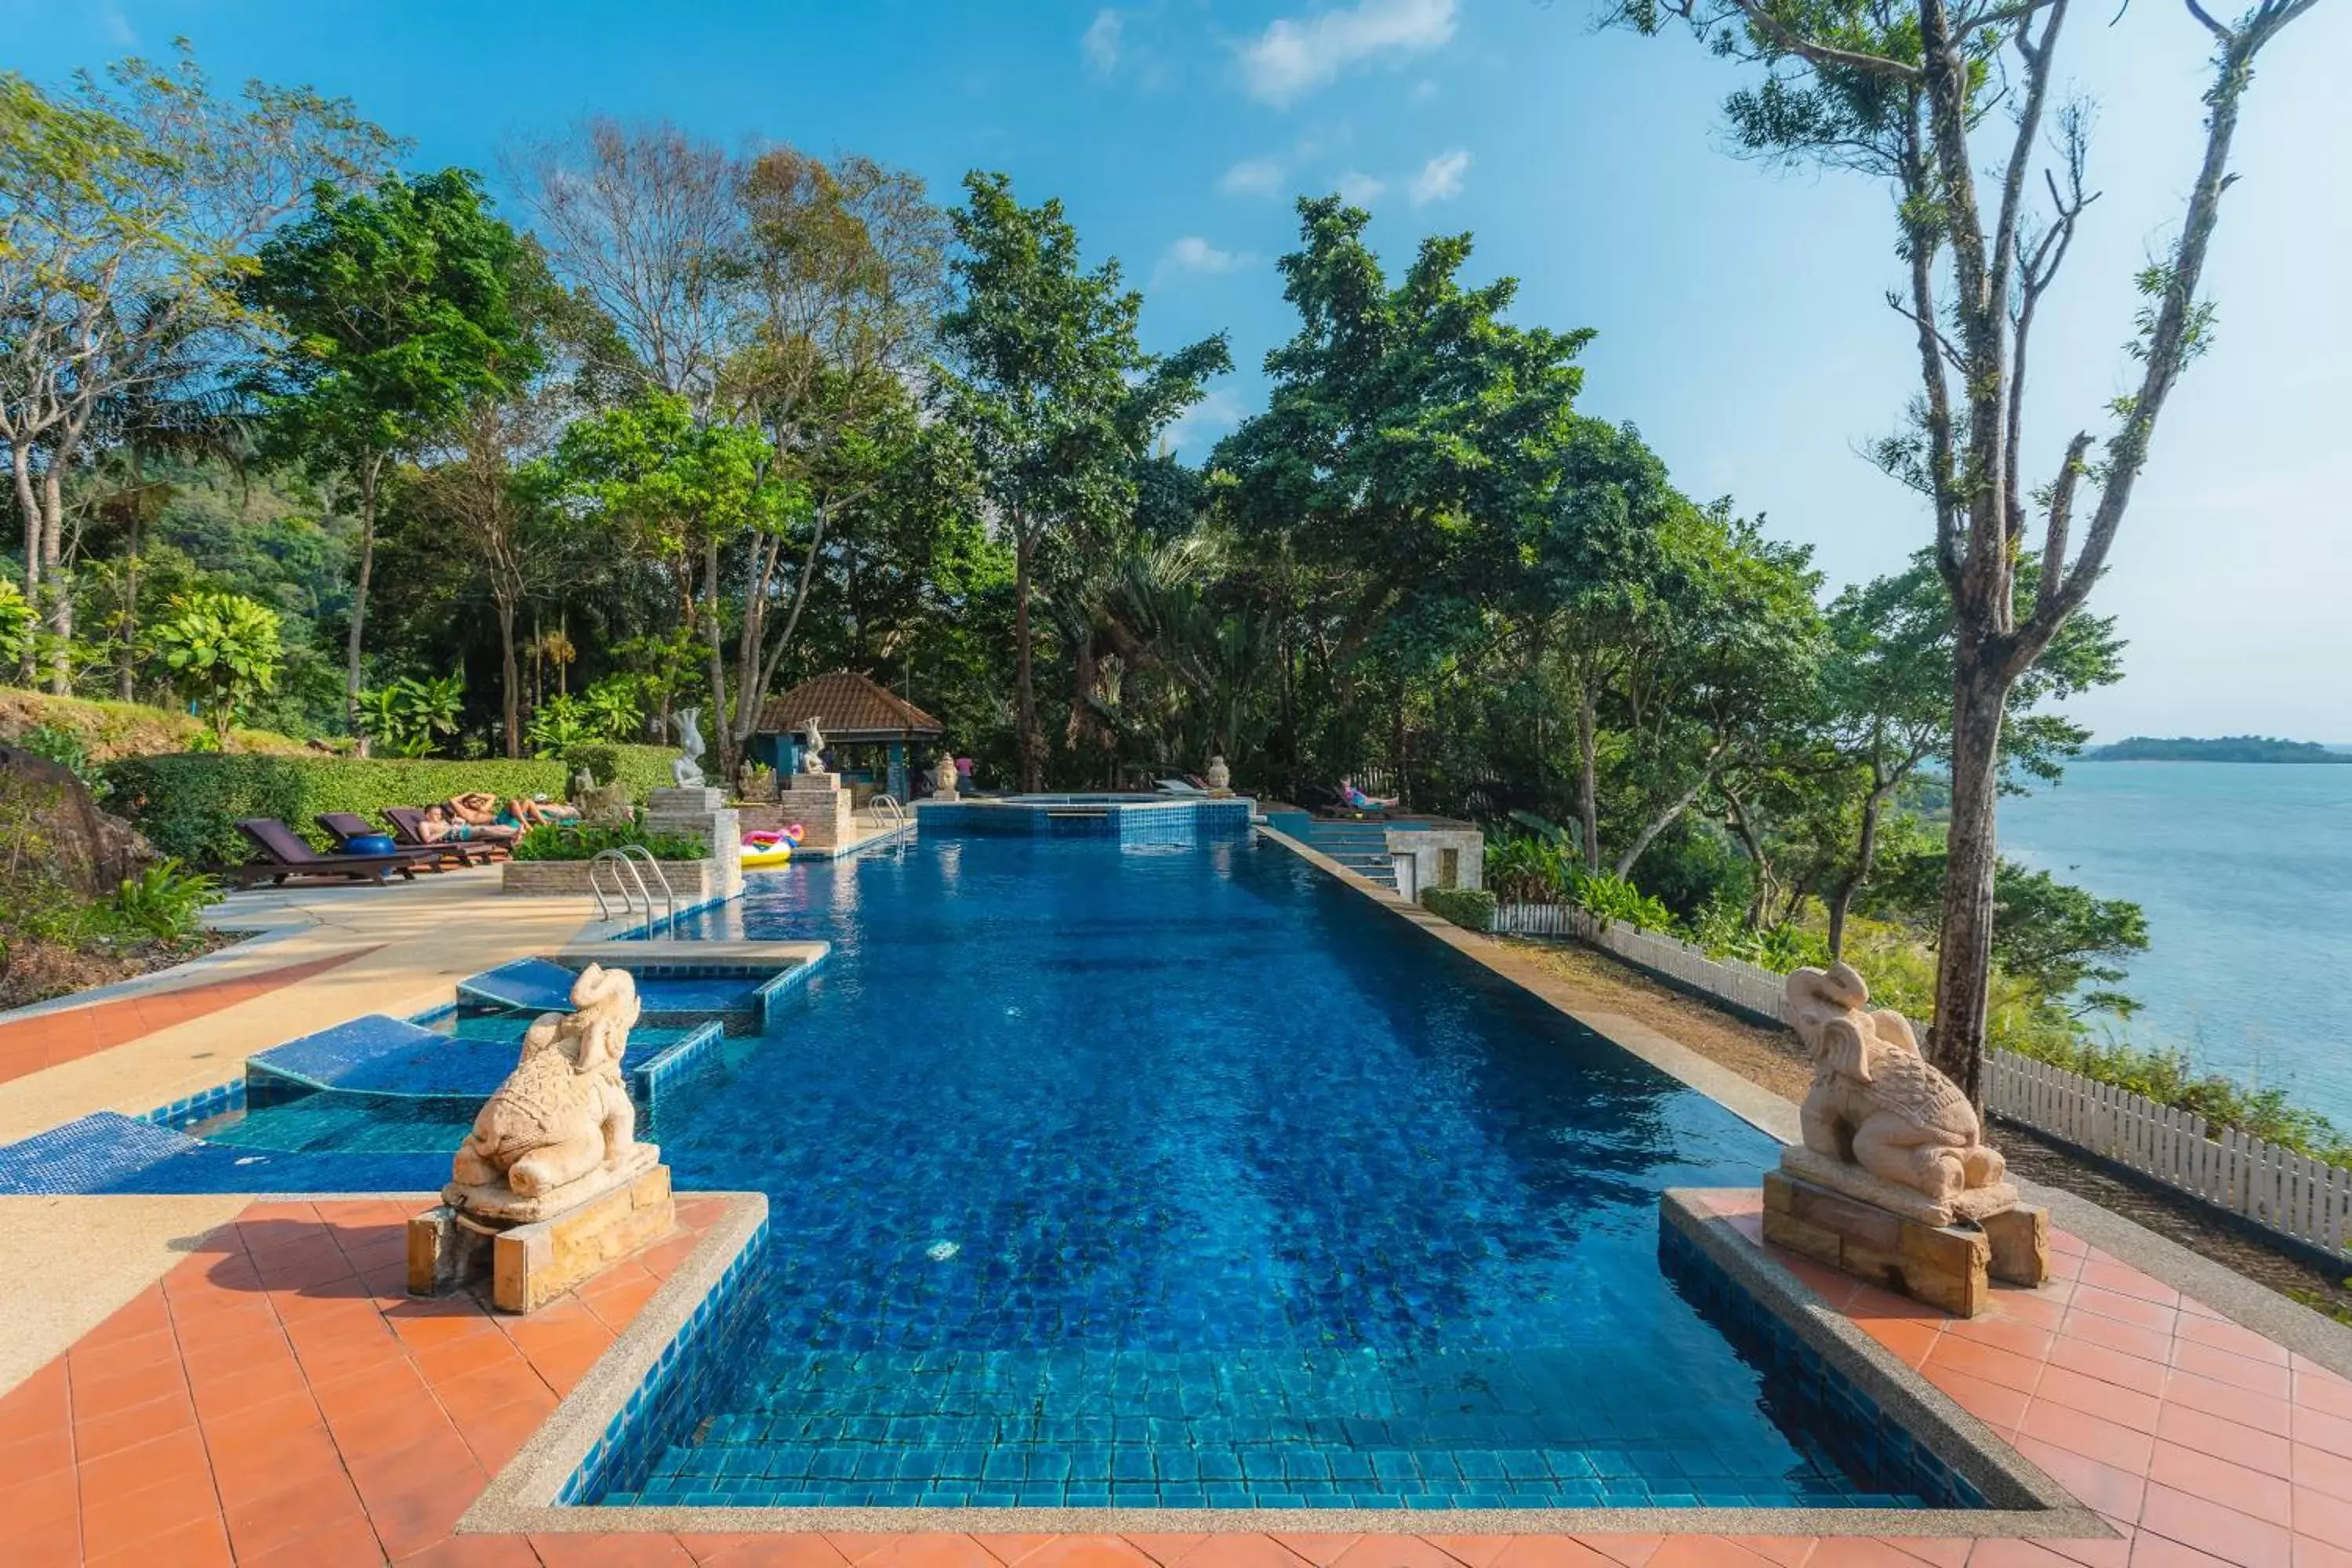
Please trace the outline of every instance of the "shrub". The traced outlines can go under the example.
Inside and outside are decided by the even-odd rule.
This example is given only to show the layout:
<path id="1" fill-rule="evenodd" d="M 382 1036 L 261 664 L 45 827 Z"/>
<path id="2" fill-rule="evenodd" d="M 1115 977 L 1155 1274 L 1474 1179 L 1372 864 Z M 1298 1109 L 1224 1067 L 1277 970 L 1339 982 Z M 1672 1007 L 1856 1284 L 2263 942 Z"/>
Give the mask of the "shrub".
<path id="1" fill-rule="evenodd" d="M 469 790 L 486 790 L 501 796 L 562 795 L 569 780 L 564 764 L 553 762 L 494 760 L 475 762 L 345 757 L 307 753 L 286 756 L 186 752 L 123 760 L 103 769 L 113 809 L 130 818 L 162 853 L 193 865 L 236 863 L 250 858 L 249 847 L 234 825 L 242 817 L 277 817 L 325 848 L 330 847 L 311 819 L 323 811 L 347 811 L 374 819 L 383 806 L 425 805 Z M 640 801 L 655 781 L 667 785 L 670 753 L 657 747 L 618 747 L 618 776 Z"/>
<path id="2" fill-rule="evenodd" d="M 126 927 L 157 940 L 179 944 L 194 937 L 202 928 L 201 912 L 222 897 L 220 885 L 214 878 L 184 869 L 177 860 L 167 858 L 121 883 L 114 900 L 114 913 Z"/>
<path id="3" fill-rule="evenodd" d="M 1601 920 L 1627 925 L 1638 931 L 1666 931 L 1674 924 L 1672 914 L 1659 900 L 1644 895 L 1628 879 L 1607 872 L 1580 871 L 1573 887 L 1574 900 L 1589 913 Z"/>
<path id="4" fill-rule="evenodd" d="M 583 744 L 572 747 L 562 756 L 562 761 L 568 777 L 584 770 L 597 786 L 609 785 L 620 777 L 621 757 L 618 749 L 609 744 Z"/>
<path id="5" fill-rule="evenodd" d="M 43 722 L 27 730 L 16 741 L 20 749 L 66 767 L 89 785 L 95 787 L 98 782 L 92 768 L 88 746 L 79 731 L 68 725 Z"/>
<path id="6" fill-rule="evenodd" d="M 250 858 L 249 847 L 234 825 L 241 817 L 276 817 L 326 847 L 311 819 L 323 811 L 348 811 L 373 819 L 384 806 L 425 805 L 475 788 L 507 796 L 562 793 L 563 770 L 556 763 L 184 753 L 124 760 L 106 768 L 113 808 L 130 818 L 162 853 L 195 865 L 240 862 Z"/>
<path id="7" fill-rule="evenodd" d="M 550 825 L 531 829 L 513 847 L 513 858 L 520 861 L 583 861 L 607 849 L 633 846 L 643 846 L 657 860 L 681 861 L 706 859 L 711 851 L 702 839 L 691 835 L 646 832 L 638 827 Z"/>
<path id="8" fill-rule="evenodd" d="M 258 602 L 235 595 L 205 589 L 173 597 L 166 618 L 152 629 L 152 641 L 180 693 L 200 707 L 212 722 L 215 741 L 225 749 L 236 710 L 273 689 L 283 656 L 278 615 Z"/>
<path id="9" fill-rule="evenodd" d="M 1496 896 L 1486 889 L 1433 887 L 1423 890 L 1421 902 L 1432 912 L 1463 928 L 1480 932 L 1490 932 L 1494 927 L 1497 904 Z"/>

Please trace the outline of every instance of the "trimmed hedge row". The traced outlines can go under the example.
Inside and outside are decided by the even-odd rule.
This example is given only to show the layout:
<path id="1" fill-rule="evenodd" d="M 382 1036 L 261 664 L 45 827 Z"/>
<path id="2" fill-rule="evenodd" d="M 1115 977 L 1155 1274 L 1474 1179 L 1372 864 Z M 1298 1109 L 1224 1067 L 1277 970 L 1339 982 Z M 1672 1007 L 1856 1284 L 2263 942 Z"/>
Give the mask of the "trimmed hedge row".
<path id="1" fill-rule="evenodd" d="M 1492 932 L 1496 921 L 1497 900 L 1490 890 L 1458 888 L 1433 887 L 1423 890 L 1422 902 L 1429 910 L 1459 926 L 1478 932 Z"/>
<path id="2" fill-rule="evenodd" d="M 250 847 L 234 825 L 242 817 L 276 817 L 324 847 L 329 843 L 312 821 L 319 813 L 351 811 L 375 822 L 382 807 L 422 805 L 474 789 L 506 796 L 565 794 L 567 773 L 562 763 L 505 760 L 461 761 L 193 753 L 126 758 L 104 769 L 111 792 L 110 808 L 130 818 L 162 853 L 193 864 L 235 864 L 251 858 Z M 668 785 L 671 752 L 655 747 L 621 747 L 621 778 L 640 800 L 653 784 Z"/>

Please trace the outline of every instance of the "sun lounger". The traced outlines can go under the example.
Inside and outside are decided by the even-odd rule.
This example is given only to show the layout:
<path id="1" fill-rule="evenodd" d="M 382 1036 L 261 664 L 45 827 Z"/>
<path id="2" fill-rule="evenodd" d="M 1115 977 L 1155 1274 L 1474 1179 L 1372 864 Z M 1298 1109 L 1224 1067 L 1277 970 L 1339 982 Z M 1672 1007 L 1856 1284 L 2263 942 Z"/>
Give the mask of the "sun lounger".
<path id="1" fill-rule="evenodd" d="M 1158 789 L 1160 793 L 1185 796 L 1202 795 L 1208 792 L 1182 777 L 1161 778 L 1156 781 Z"/>
<path id="2" fill-rule="evenodd" d="M 383 881 L 393 873 L 412 880 L 418 862 L 431 858 L 434 851 L 411 849 L 374 856 L 325 855 L 314 849 L 281 820 L 240 818 L 236 826 L 260 852 L 262 859 L 226 868 L 223 874 L 242 889 L 262 882 L 283 883 L 292 878 Z"/>
<path id="3" fill-rule="evenodd" d="M 355 813 L 331 812 L 316 815 L 313 819 L 317 826 L 336 841 L 337 852 L 345 855 L 365 855 L 367 851 L 352 849 L 352 840 L 363 838 L 380 838 L 398 843 L 398 834 L 388 834 Z M 436 870 L 475 864 L 487 846 L 476 847 L 457 842 L 434 845 L 406 845 L 402 847 L 431 849 L 431 858 L 419 857 L 416 862 L 422 868 Z"/>
<path id="4" fill-rule="evenodd" d="M 394 840 L 404 848 L 431 848 L 447 851 L 456 863 L 465 865 L 482 864 L 507 858 L 516 835 L 475 828 L 469 830 L 474 837 L 427 841 L 424 835 L 425 808 L 386 807 L 380 814 L 392 828 Z"/>

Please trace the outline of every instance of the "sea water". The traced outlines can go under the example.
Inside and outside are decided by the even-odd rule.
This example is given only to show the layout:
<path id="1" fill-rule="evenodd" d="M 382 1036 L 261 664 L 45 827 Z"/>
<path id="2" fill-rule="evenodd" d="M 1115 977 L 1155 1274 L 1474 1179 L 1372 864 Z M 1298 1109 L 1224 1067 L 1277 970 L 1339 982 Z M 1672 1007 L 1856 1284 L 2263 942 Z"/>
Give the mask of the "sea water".
<path id="1" fill-rule="evenodd" d="M 2288 1090 L 2295 1100 L 2352 1129 L 2352 1033 L 2343 1022 L 2342 983 L 2352 971 L 2352 765 L 2083 762 L 2070 766 L 2062 784 L 2002 802 L 1999 827 L 2003 854 L 2106 898 L 2131 899 L 2146 910 L 2150 943 L 2121 984 L 2145 1009 L 2116 1032 L 2137 1043 L 2186 1048 L 2200 1068 Z"/>

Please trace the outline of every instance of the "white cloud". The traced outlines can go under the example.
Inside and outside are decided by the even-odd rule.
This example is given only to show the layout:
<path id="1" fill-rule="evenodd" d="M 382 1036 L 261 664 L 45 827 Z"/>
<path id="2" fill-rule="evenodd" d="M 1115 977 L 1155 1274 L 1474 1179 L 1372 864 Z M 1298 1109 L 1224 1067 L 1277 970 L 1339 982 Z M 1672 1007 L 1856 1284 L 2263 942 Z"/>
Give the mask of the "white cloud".
<path id="1" fill-rule="evenodd" d="M 1434 100 L 1440 90 L 1434 79 L 1423 79 L 1413 85 L 1408 95 L 1408 102 L 1417 106 Z"/>
<path id="2" fill-rule="evenodd" d="M 1218 387 L 1207 390 L 1201 401 L 1182 412 L 1164 429 L 1163 437 L 1171 452 L 1195 446 L 1204 448 L 1213 444 L 1214 438 L 1237 426 L 1245 415 L 1238 399 L 1232 393 Z"/>
<path id="3" fill-rule="evenodd" d="M 1349 170 L 1339 176 L 1336 183 L 1338 193 L 1348 204 L 1358 205 L 1368 205 L 1381 195 L 1387 188 L 1386 182 L 1358 170 Z"/>
<path id="4" fill-rule="evenodd" d="M 127 47 L 137 47 L 140 42 L 139 34 L 115 4 L 110 3 L 103 6 L 101 14 L 103 25 L 111 41 L 117 45 Z"/>
<path id="5" fill-rule="evenodd" d="M 1455 0 L 1357 0 L 1357 4 L 1332 8 L 1304 18 L 1280 18 L 1239 49 L 1244 75 L 1252 96 L 1279 107 L 1307 92 L 1329 82 L 1349 68 L 1382 56 L 1423 54 L 1449 42 L 1455 29 Z"/>
<path id="6" fill-rule="evenodd" d="M 1459 195 L 1463 186 L 1463 177 L 1472 160 L 1466 150 L 1454 149 L 1430 159 L 1413 180 L 1411 188 L 1411 198 L 1415 206 Z"/>
<path id="7" fill-rule="evenodd" d="M 1276 195 L 1279 190 L 1283 175 L 1281 166 L 1273 159 L 1254 159 L 1234 163 L 1219 180 L 1219 190 L 1229 195 L 1261 196 Z"/>
<path id="8" fill-rule="evenodd" d="M 1201 236 L 1183 236 L 1172 244 L 1160 260 L 1159 270 L 1213 275 L 1229 273 L 1253 265 L 1256 258 L 1245 252 L 1237 252 L 1218 247 Z"/>
<path id="9" fill-rule="evenodd" d="M 1087 64 L 1097 74 L 1107 76 L 1116 69 L 1120 58 L 1125 22 L 1118 10 L 1107 7 L 1099 11 L 1082 37 L 1081 48 Z"/>

